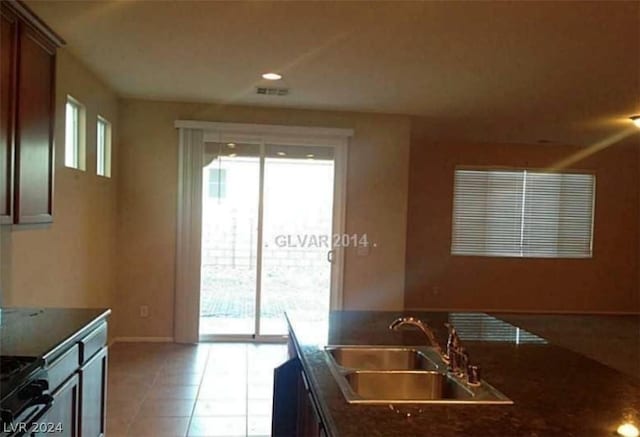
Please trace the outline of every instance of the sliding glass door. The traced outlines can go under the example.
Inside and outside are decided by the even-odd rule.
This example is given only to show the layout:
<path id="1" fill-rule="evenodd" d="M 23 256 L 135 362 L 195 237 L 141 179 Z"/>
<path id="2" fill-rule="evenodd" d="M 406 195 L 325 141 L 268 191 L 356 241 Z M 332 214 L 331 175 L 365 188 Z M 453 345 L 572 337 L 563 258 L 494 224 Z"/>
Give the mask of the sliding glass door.
<path id="1" fill-rule="evenodd" d="M 254 144 L 238 142 L 206 143 L 202 179 L 202 240 L 200 314 L 200 336 L 203 340 L 234 337 L 277 337 L 287 334 L 283 314 L 287 311 L 303 312 L 308 319 L 318 318 L 329 310 L 334 273 L 330 245 L 336 222 L 334 204 L 336 197 L 336 156 L 334 148 L 309 145 Z"/>
<path id="2" fill-rule="evenodd" d="M 255 332 L 255 298 L 257 278 L 257 243 L 259 212 L 258 203 L 261 160 L 259 145 L 231 144 L 206 144 L 202 182 L 202 237 L 200 327 L 201 334 L 229 334 L 250 335 Z"/>
<path id="3" fill-rule="evenodd" d="M 316 319 L 328 311 L 330 302 L 331 268 L 328 245 L 332 231 L 334 174 L 333 149 L 328 147 L 311 147 L 267 145 L 265 154 L 263 234 L 260 305 L 260 318 L 259 334 L 274 335 L 287 333 L 282 315 L 285 310 L 304 313 L 307 320 Z M 327 245 L 321 243 L 322 237 L 327 239 Z"/>

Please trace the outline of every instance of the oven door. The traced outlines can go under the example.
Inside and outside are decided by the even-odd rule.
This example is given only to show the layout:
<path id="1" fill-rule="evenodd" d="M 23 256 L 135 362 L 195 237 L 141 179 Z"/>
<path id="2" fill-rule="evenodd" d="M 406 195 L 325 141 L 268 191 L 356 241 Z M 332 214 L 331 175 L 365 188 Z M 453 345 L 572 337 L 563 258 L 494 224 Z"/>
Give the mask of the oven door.
<path id="1" fill-rule="evenodd" d="M 54 401 L 54 397 L 48 394 L 43 394 L 29 401 L 19 414 L 15 415 L 12 420 L 3 421 L 0 436 L 12 437 L 17 436 L 31 435 L 34 428 L 34 424 L 46 416 L 53 405 Z"/>
<path id="2" fill-rule="evenodd" d="M 78 427 L 79 419 L 79 403 L 80 396 L 79 391 L 80 387 L 78 374 L 75 374 L 53 392 L 53 402 L 43 411 L 38 416 L 31 424 L 28 435 L 31 437 L 41 436 L 62 435 L 66 437 L 75 437 L 79 435 Z"/>

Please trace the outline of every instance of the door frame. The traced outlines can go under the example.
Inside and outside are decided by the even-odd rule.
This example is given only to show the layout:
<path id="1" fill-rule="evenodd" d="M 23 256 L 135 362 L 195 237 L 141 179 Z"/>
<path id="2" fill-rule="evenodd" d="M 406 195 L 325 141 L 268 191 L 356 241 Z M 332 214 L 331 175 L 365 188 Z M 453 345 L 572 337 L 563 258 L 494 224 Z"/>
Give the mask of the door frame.
<path id="1" fill-rule="evenodd" d="M 179 131 L 179 150 L 176 273 L 174 324 L 174 338 L 175 342 L 194 343 L 201 341 L 283 341 L 285 337 L 278 335 L 199 335 L 200 306 L 201 233 L 202 221 L 201 215 L 203 147 L 206 142 L 231 142 L 259 144 L 261 148 L 261 186 L 263 186 L 264 152 L 265 144 L 334 147 L 334 190 L 332 232 L 339 235 L 345 234 L 346 218 L 346 192 L 348 149 L 349 140 L 354 134 L 353 129 L 213 122 L 187 120 L 177 120 L 174 125 Z M 330 300 L 330 310 L 340 310 L 343 303 L 343 278 L 345 254 L 343 248 L 333 248 Z M 256 289 L 256 313 L 260 311 L 260 290 Z M 262 189 L 259 204 L 259 227 L 262 222 Z M 259 318 L 256 318 L 256 333 L 258 328 Z M 256 284 L 260 284 L 259 270 Z"/>

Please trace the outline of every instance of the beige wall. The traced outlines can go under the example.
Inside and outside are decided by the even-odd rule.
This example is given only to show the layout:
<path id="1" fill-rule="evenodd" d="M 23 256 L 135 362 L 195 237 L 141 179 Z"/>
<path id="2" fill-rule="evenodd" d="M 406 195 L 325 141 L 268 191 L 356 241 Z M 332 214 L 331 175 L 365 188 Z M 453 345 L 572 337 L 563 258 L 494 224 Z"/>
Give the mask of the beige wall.
<path id="1" fill-rule="evenodd" d="M 638 135 L 623 144 L 613 145 L 575 163 L 571 168 L 593 170 L 597 176 L 594 227 L 594 254 L 592 259 L 557 260 L 450 256 L 454 166 L 459 165 L 506 166 L 545 168 L 585 149 L 577 146 L 507 144 L 473 145 L 453 142 L 437 143 L 416 138 L 412 141 L 407 236 L 406 307 L 487 310 L 593 312 L 640 312 L 640 295 L 638 279 L 639 257 L 639 200 Z"/>
<path id="2" fill-rule="evenodd" d="M 96 176 L 96 116 L 98 112 L 112 122 L 113 148 L 117 152 L 117 99 L 115 94 L 64 49 L 58 51 L 56 95 L 54 222 L 50 225 L 2 227 L 2 274 L 5 306 L 103 307 L 109 306 L 114 283 L 113 255 L 115 251 L 116 195 L 117 169 L 113 168 L 113 179 L 108 179 Z M 87 122 L 87 159 L 86 172 L 64 168 L 64 107 L 67 94 L 71 94 L 86 106 Z"/>
<path id="3" fill-rule="evenodd" d="M 120 101 L 121 151 L 118 164 L 120 168 L 118 238 L 120 244 L 117 259 L 118 284 L 114 302 L 114 325 L 117 336 L 146 336 L 171 337 L 173 330 L 173 318 L 177 175 L 177 130 L 173 127 L 175 119 L 352 128 L 356 130 L 349 148 L 346 231 L 350 233 L 365 233 L 379 245 L 368 256 L 360 257 L 351 250 L 347 251 L 344 282 L 344 306 L 351 309 L 402 308 L 403 304 L 408 158 L 410 138 L 410 119 L 403 116 L 332 112 L 131 100 Z M 149 318 L 139 318 L 139 305 L 149 305 Z"/>

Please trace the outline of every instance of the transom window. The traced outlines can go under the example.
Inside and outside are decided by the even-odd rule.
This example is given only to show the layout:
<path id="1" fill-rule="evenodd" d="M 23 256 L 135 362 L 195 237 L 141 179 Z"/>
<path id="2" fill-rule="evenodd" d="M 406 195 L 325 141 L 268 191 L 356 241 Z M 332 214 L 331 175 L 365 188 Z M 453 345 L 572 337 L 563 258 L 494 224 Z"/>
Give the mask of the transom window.
<path id="1" fill-rule="evenodd" d="M 84 106 L 71 96 L 67 96 L 65 115 L 65 166 L 72 168 L 83 170 L 85 169 L 85 111 Z"/>
<path id="2" fill-rule="evenodd" d="M 97 154 L 96 171 L 98 175 L 106 177 L 111 177 L 111 123 L 101 116 L 98 116 L 97 121 L 97 139 L 96 143 L 97 147 Z"/>
<path id="3" fill-rule="evenodd" d="M 457 255 L 570 258 L 587 258 L 592 257 L 593 215 L 595 188 L 595 175 L 582 173 L 564 173 L 525 169 L 493 170 L 460 168 L 455 170 L 454 207 L 451 254 Z"/>

